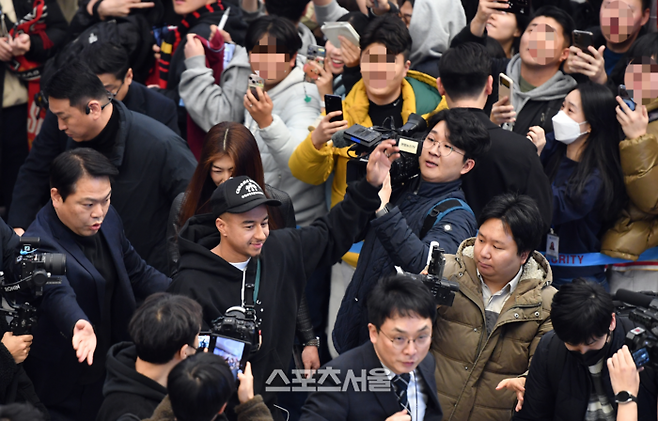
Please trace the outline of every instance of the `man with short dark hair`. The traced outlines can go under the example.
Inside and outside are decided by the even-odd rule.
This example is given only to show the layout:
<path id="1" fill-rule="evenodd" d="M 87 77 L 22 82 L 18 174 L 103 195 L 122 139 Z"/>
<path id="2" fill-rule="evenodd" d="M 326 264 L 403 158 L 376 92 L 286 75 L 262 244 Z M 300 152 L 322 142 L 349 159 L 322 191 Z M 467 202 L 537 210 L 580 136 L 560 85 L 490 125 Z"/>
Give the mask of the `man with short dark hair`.
<path id="1" fill-rule="evenodd" d="M 477 230 L 476 218 L 466 202 L 461 187 L 461 177 L 477 166 L 480 158 L 486 154 L 490 144 L 488 132 L 475 116 L 463 109 L 446 109 L 429 118 L 430 131 L 420 145 L 423 149 L 418 160 L 421 175 L 401 186 L 391 187 L 390 180 L 380 192 L 381 206 L 368 225 L 356 270 L 342 300 L 333 332 L 334 345 L 340 354 L 368 341 L 367 314 L 369 305 L 368 294 L 377 281 L 396 272 L 396 267 L 411 273 L 419 273 L 427 265 L 431 242 L 437 242 L 447 253 L 455 254 L 462 241 L 475 235 Z M 434 220 L 429 216 L 436 209 Z"/>
<path id="2" fill-rule="evenodd" d="M 439 306 L 433 335 L 431 351 L 436 361 L 435 375 L 439 400 L 446 413 L 446 420 L 461 421 L 508 421 L 517 398 L 522 398 L 525 379 L 522 375 L 527 372 L 532 357 L 541 337 L 552 329 L 549 311 L 555 288 L 551 287 L 551 269 L 546 259 L 534 250 L 543 235 L 543 221 L 534 201 L 526 196 L 504 194 L 493 198 L 482 211 L 478 219 L 479 229 L 476 237 L 465 240 L 455 255 L 446 255 L 444 277 L 459 284 L 460 290 L 456 292 L 453 306 Z"/>
<path id="3" fill-rule="evenodd" d="M 219 185 L 211 197 L 212 214 L 198 215 L 189 219 L 179 234 L 179 270 L 169 291 L 193 297 L 202 305 L 204 313 L 204 326 L 211 326 L 216 319 L 229 311 L 239 312 L 238 316 L 257 322 L 256 337 L 249 337 L 253 348 L 258 351 L 249 357 L 253 364 L 256 393 L 261 394 L 276 418 L 278 411 L 273 409 L 276 398 L 273 391 L 266 388 L 266 382 L 275 371 L 287 369 L 293 343 L 297 310 L 308 276 L 318 267 L 332 264 L 347 251 L 379 205 L 378 192 L 385 179 L 393 160 L 397 158 L 399 149 L 391 140 L 380 143 L 369 159 L 366 178 L 352 184 L 348 190 L 350 196 L 330 211 L 327 215 L 300 229 L 280 229 L 269 232 L 267 206 L 280 206 L 279 200 L 268 199 L 256 182 L 245 176 L 231 178 Z M 267 386 L 280 387 L 280 381 L 275 381 Z"/>
<path id="4" fill-rule="evenodd" d="M 477 217 L 485 206 L 494 196 L 505 193 L 514 193 L 528 195 L 535 200 L 542 215 L 546 231 L 550 228 L 553 212 L 551 186 L 538 156 L 536 147 L 526 138 L 516 133 L 505 130 L 490 121 L 489 117 L 483 110 L 492 92 L 495 81 L 491 74 L 492 61 L 484 46 L 476 43 L 468 42 L 448 49 L 439 63 L 440 76 L 437 80 L 438 92 L 444 96 L 450 109 L 461 108 L 467 110 L 485 125 L 491 140 L 491 147 L 488 153 L 482 155 L 473 169 L 462 177 L 462 186 L 467 202 Z M 543 140 L 543 132 L 538 128 L 532 128 L 529 135 L 537 141 Z"/>
<path id="5" fill-rule="evenodd" d="M 21 168 L 19 180 L 14 191 L 15 204 L 10 213 L 8 223 L 20 232 L 31 223 L 36 213 L 45 201 L 47 179 L 45 175 L 53 159 L 61 152 L 83 146 L 92 148 L 105 155 L 118 170 L 112 202 L 125 224 L 126 235 L 137 251 L 150 265 L 163 272 L 167 272 L 166 230 L 169 211 L 174 198 L 185 189 L 197 164 L 186 143 L 167 127 L 149 117 L 129 110 L 119 101 L 112 100 L 99 78 L 81 63 L 73 63 L 58 70 L 50 79 L 45 89 L 49 99 L 49 109 L 58 119 L 59 129 L 66 134 L 67 139 L 51 139 L 52 133 L 40 135 L 35 141 L 26 162 Z"/>
<path id="6" fill-rule="evenodd" d="M 544 6 L 537 10 L 527 28 L 521 36 L 519 53 L 509 59 L 493 59 L 490 74 L 497 80 L 493 87 L 491 97 L 485 108 L 486 113 L 491 112 L 491 120 L 498 125 L 505 124 L 506 128 L 524 136 L 528 135 L 531 127 L 538 126 L 548 133 L 553 131 L 552 118 L 559 110 L 565 97 L 576 85 L 576 81 L 561 71 L 561 65 L 568 57 L 574 23 L 570 15 L 565 11 L 554 6 Z M 505 12 L 510 6 L 506 3 L 493 0 L 480 0 L 475 18 L 451 41 L 451 48 L 470 41 L 486 46 L 487 38 L 485 29 L 490 16 L 495 13 Z M 513 81 L 509 98 L 501 97 L 498 91 L 498 79 L 501 72 Z"/>
<path id="7" fill-rule="evenodd" d="M 531 365 L 526 384 L 523 408 L 513 419 L 518 420 L 558 420 L 562 421 L 599 420 L 615 420 L 617 410 L 623 406 L 636 406 L 640 420 L 652 420 L 657 418 L 655 373 L 650 369 L 641 371 L 639 393 L 635 394 L 631 391 L 622 391 L 615 395 L 610 380 L 608 360 L 623 346 L 627 332 L 635 327 L 631 321 L 616 314 L 612 298 L 600 285 L 580 279 L 576 279 L 571 283 L 563 285 L 553 298 L 551 313 L 554 331 L 546 334 L 539 343 Z"/>
<path id="8" fill-rule="evenodd" d="M 202 321 L 202 308 L 197 302 L 187 297 L 162 293 L 157 293 L 148 297 L 144 303 L 135 311 L 128 328 L 132 342 L 122 342 L 114 345 L 108 352 L 106 365 L 107 375 L 103 389 L 105 398 L 95 421 L 115 421 L 124 414 L 133 414 L 141 419 L 150 416 L 167 394 L 167 377 L 172 369 L 177 364 L 195 353 L 198 346 L 198 336 Z"/>
<path id="9" fill-rule="evenodd" d="M 142 84 L 133 80 L 133 70 L 130 65 L 128 53 L 122 45 L 106 42 L 96 42 L 84 49 L 80 60 L 88 66 L 92 72 L 98 76 L 107 91 L 117 100 L 122 102 L 130 110 L 150 117 L 162 123 L 179 135 L 179 130 L 176 104 L 170 99 L 152 89 L 148 88 Z"/>
<path id="10" fill-rule="evenodd" d="M 424 284 L 404 274 L 398 274 L 380 280 L 371 291 L 368 299 L 369 341 L 341 355 L 321 368 L 319 372 L 336 372 L 337 378 L 325 376 L 327 381 L 317 385 L 323 388 L 339 387 L 339 391 L 319 391 L 310 395 L 303 408 L 302 420 L 360 421 L 365 420 L 442 420 L 442 411 L 437 396 L 434 374 L 434 358 L 428 353 L 432 337 L 432 325 L 436 315 L 436 306 L 432 295 Z M 385 382 L 381 389 L 376 391 L 372 382 L 359 388 L 360 383 L 349 380 L 350 376 L 365 377 L 366 373 L 371 380 L 378 377 Z"/>
<path id="11" fill-rule="evenodd" d="M 66 254 L 66 275 L 61 277 L 61 285 L 44 285 L 43 297 L 36 299 L 39 322 L 36 327 L 30 357 L 24 364 L 38 395 L 49 411 L 53 420 L 73 420 L 88 421 L 94 418 L 102 400 L 101 391 L 104 379 L 106 353 L 112 344 L 129 339 L 127 332 L 128 323 L 138 301 L 155 292 L 166 290 L 170 280 L 141 259 L 124 234 L 121 219 L 110 203 L 112 192 L 111 180 L 119 172 L 104 155 L 90 148 L 78 148 L 63 153 L 54 160 L 50 169 L 51 201 L 39 211 L 35 220 L 26 231 L 26 236 L 41 238 L 40 251 Z M 98 113 L 101 106 L 97 101 L 90 101 L 94 113 Z"/>

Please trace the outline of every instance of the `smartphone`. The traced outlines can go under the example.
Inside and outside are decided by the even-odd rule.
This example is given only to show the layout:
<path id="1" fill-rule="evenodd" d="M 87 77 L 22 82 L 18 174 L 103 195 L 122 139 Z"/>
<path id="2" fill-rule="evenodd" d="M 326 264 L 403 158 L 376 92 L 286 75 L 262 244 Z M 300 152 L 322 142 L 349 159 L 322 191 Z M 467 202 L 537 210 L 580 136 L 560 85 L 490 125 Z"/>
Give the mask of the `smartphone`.
<path id="1" fill-rule="evenodd" d="M 336 111 L 342 111 L 342 100 L 340 96 L 336 95 L 325 95 L 325 106 L 326 114 Z M 330 118 L 330 122 L 334 122 L 343 120 L 343 115 Z"/>
<path id="2" fill-rule="evenodd" d="M 521 15 L 530 16 L 530 0 L 508 0 L 509 7 L 507 11 L 516 14 Z"/>
<path id="3" fill-rule="evenodd" d="M 201 331 L 199 335 L 199 345 L 197 349 L 203 351 L 203 349 L 208 349 L 210 344 L 210 341 L 211 337 L 210 332 L 205 332 Z"/>
<path id="4" fill-rule="evenodd" d="M 360 43 L 360 36 L 349 22 L 330 22 L 323 25 L 321 29 L 324 34 L 331 43 L 337 48 L 341 48 L 340 40 L 338 37 L 339 35 L 344 37 L 353 44 L 358 47 Z"/>
<path id="5" fill-rule="evenodd" d="M 636 105 L 632 98 L 627 91 L 625 86 L 626 85 L 622 84 L 618 86 L 618 94 L 621 98 L 631 110 L 631 111 L 635 111 Z"/>
<path id="6" fill-rule="evenodd" d="M 316 45 L 309 45 L 307 52 L 307 62 L 313 61 L 317 62 L 320 66 L 324 67 L 324 61 L 326 57 L 326 48 Z M 319 75 L 312 71 L 310 67 L 305 67 L 306 71 L 305 81 L 311 83 L 315 83 Z"/>
<path id="7" fill-rule="evenodd" d="M 593 33 L 588 31 L 573 30 L 572 35 L 573 45 L 581 49 L 586 54 L 592 55 L 588 48 L 589 46 L 593 45 Z"/>
<path id="8" fill-rule="evenodd" d="M 258 93 L 256 88 L 259 87 L 264 90 L 264 79 L 259 76 L 260 75 L 255 74 L 251 74 L 249 77 L 248 84 L 248 88 L 257 100 L 259 100 L 259 98 Z"/>
<path id="9" fill-rule="evenodd" d="M 244 371 L 251 347 L 249 343 L 232 338 L 230 338 L 223 336 L 213 336 L 213 340 L 212 344 L 213 354 L 223 357 L 228 364 L 236 380 L 239 371 Z"/>
<path id="10" fill-rule="evenodd" d="M 506 96 L 511 99 L 511 92 L 513 84 L 514 84 L 512 79 L 503 73 L 499 73 L 499 83 L 498 100 L 499 100 Z"/>
<path id="11" fill-rule="evenodd" d="M 649 353 L 646 348 L 647 347 L 644 347 L 637 350 L 632 353 L 632 357 L 634 361 L 637 368 L 639 368 L 647 364 L 650 360 Z"/>

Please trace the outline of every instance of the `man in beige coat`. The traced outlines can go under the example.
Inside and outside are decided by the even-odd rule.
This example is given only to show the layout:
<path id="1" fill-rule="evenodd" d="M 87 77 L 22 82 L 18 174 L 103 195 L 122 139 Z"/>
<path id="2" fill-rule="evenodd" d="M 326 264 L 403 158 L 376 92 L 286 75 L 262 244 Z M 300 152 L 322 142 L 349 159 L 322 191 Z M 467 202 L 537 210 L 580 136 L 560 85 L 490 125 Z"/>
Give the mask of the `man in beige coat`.
<path id="1" fill-rule="evenodd" d="M 439 400 L 447 421 L 510 420 L 517 400 L 517 410 L 522 406 L 525 377 L 532 357 L 542 335 L 552 329 L 550 318 L 550 303 L 556 290 L 550 284 L 552 279 L 551 270 L 546 259 L 534 249 L 538 246 L 543 234 L 541 215 L 534 200 L 527 196 L 506 194 L 494 197 L 485 207 L 479 217 L 479 231 L 477 237 L 465 240 L 456 254 L 446 256 L 445 277 L 461 285 L 452 307 L 439 307 L 431 349 L 436 361 L 435 375 Z"/>

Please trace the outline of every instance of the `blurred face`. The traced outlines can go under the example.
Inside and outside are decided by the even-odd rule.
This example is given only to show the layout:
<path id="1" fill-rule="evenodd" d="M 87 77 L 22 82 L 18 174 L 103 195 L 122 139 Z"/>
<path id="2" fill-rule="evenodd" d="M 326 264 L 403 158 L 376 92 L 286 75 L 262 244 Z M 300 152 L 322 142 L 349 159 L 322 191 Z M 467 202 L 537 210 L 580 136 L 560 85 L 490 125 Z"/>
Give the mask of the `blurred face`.
<path id="1" fill-rule="evenodd" d="M 231 177 L 234 169 L 234 163 L 233 159 L 229 156 L 225 154 L 221 157 L 213 162 L 211 166 L 210 173 L 211 178 L 217 187 Z"/>
<path id="2" fill-rule="evenodd" d="M 424 181 L 435 183 L 443 183 L 453 181 L 458 179 L 473 168 L 474 164 L 473 160 L 469 159 L 464 162 L 464 152 L 452 145 L 448 137 L 449 135 L 445 121 L 440 121 L 430 132 L 423 143 L 423 148 L 419 160 L 421 176 Z"/>
<path id="3" fill-rule="evenodd" d="M 216 221 L 216 225 L 222 236 L 220 246 L 228 251 L 228 256 L 233 256 L 235 260 L 230 260 L 233 262 L 242 262 L 247 260 L 251 257 L 255 257 L 260 255 L 264 243 L 269 235 L 268 215 L 266 205 L 261 205 L 247 212 L 238 214 L 226 213 L 222 214 Z"/>
<path id="4" fill-rule="evenodd" d="M 133 79 L 133 74 L 132 69 L 129 69 L 126 74 L 123 80 L 117 79 L 112 73 L 108 73 L 97 75 L 103 84 L 105 89 L 117 100 L 122 101 L 126 96 L 129 90 L 130 85 Z"/>
<path id="5" fill-rule="evenodd" d="M 529 252 L 525 252 L 518 256 L 518 249 L 511 232 L 503 223 L 501 219 L 489 219 L 482 224 L 479 228 L 474 247 L 474 257 L 477 268 L 486 282 L 491 282 L 502 287 L 512 280 L 528 257 Z"/>
<path id="6" fill-rule="evenodd" d="M 614 43 L 622 43 L 638 33 L 643 25 L 647 22 L 649 13 L 643 13 L 641 0 L 629 0 L 625 1 L 613 0 L 605 0 L 600 10 L 600 24 L 602 32 L 607 41 Z"/>
<path id="7" fill-rule="evenodd" d="M 378 357 L 382 363 L 396 374 L 408 373 L 414 370 L 427 354 L 431 343 L 432 327 L 432 322 L 429 318 L 413 317 L 402 317 L 396 314 L 394 318 L 387 318 L 378 331 L 372 323 L 368 325 L 371 341 Z"/>
<path id="8" fill-rule="evenodd" d="M 207 4 L 211 4 L 216 2 L 216 0 L 173 0 L 173 5 L 175 13 L 179 15 L 184 16 L 195 11 L 200 8 Z"/>
<path id="9" fill-rule="evenodd" d="M 335 47 L 328 39 L 325 45 L 326 51 L 326 55 L 331 72 L 334 76 L 342 73 L 344 68 L 344 64 L 340 48 Z"/>
<path id="10" fill-rule="evenodd" d="M 629 65 L 626 69 L 624 82 L 628 92 L 637 104 L 647 105 L 658 97 L 658 63 L 647 57 L 643 57 L 640 63 L 634 63 Z"/>
<path id="11" fill-rule="evenodd" d="M 73 192 L 64 201 L 56 188 L 51 189 L 51 199 L 57 215 L 61 222 L 77 235 L 82 236 L 91 236 L 96 234 L 99 230 L 110 205 L 111 187 L 110 181 L 108 177 L 92 178 L 85 175 L 76 182 Z"/>
<path id="12" fill-rule="evenodd" d="M 492 14 L 489 19 L 486 26 L 488 36 L 498 41 L 502 44 L 506 43 L 521 35 L 517 25 L 516 15 L 513 13 L 508 13 L 504 11 L 497 11 Z"/>
<path id="13" fill-rule="evenodd" d="M 370 100 L 377 103 L 386 104 L 394 101 L 400 93 L 402 80 L 406 75 L 410 65 L 409 60 L 405 61 L 403 54 L 394 55 L 388 54 L 387 49 L 383 44 L 375 43 L 369 46 L 362 52 L 361 59 L 361 71 L 367 94 Z"/>
<path id="14" fill-rule="evenodd" d="M 276 53 L 276 39 L 266 34 L 259 40 L 259 43 L 249 55 L 251 65 L 253 72 L 257 74 L 264 79 L 266 85 L 275 85 L 284 79 L 290 72 L 295 63 L 295 56 L 288 58 L 286 53 Z"/>
<path id="15" fill-rule="evenodd" d="M 568 47 L 565 47 L 565 40 L 560 25 L 552 18 L 543 16 L 539 16 L 533 19 L 521 38 L 520 45 L 520 53 L 523 63 L 527 65 L 534 66 L 554 65 L 566 59 L 568 55 Z"/>
<path id="16" fill-rule="evenodd" d="M 51 112 L 57 116 L 59 130 L 64 132 L 75 141 L 78 142 L 90 140 L 97 136 L 100 131 L 96 124 L 92 114 L 87 114 L 78 107 L 73 107 L 68 99 L 57 99 L 49 96 L 49 108 Z"/>

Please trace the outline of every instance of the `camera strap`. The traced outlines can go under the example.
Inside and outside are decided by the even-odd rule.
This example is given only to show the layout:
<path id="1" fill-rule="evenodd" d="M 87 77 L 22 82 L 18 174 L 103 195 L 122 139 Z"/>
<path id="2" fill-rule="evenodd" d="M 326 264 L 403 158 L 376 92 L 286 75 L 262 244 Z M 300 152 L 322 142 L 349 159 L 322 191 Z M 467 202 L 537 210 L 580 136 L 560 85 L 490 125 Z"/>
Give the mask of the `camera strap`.
<path id="1" fill-rule="evenodd" d="M 247 282 L 247 273 L 250 268 L 245 268 L 243 275 L 243 281 L 241 293 L 242 308 L 254 307 L 257 300 L 258 295 L 259 291 L 261 274 L 261 266 L 260 259 L 256 259 L 256 272 L 254 282 Z"/>

